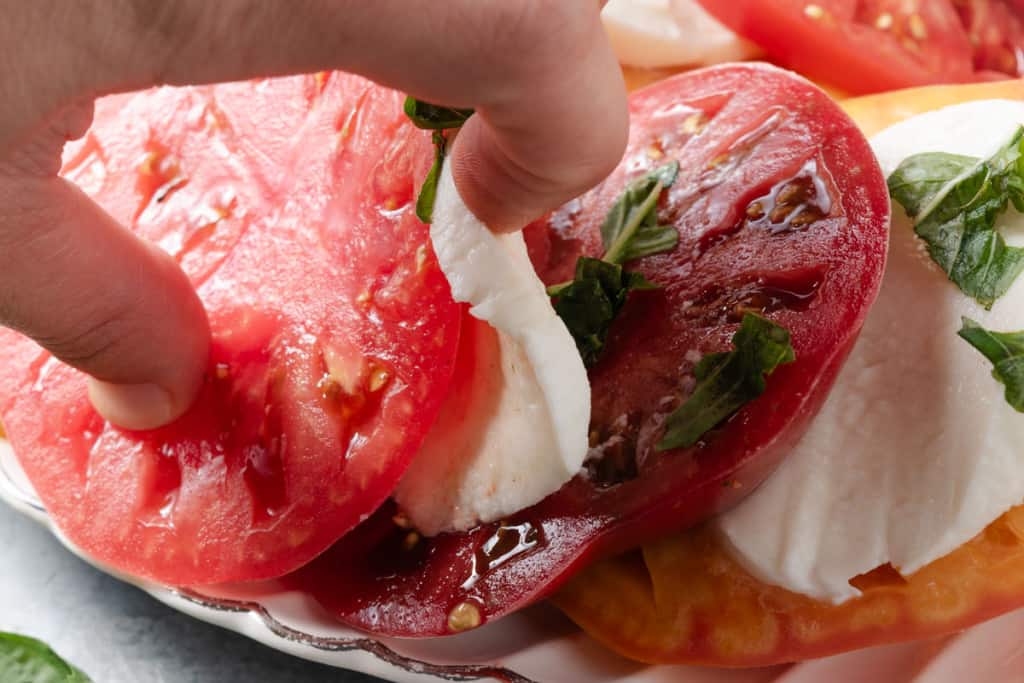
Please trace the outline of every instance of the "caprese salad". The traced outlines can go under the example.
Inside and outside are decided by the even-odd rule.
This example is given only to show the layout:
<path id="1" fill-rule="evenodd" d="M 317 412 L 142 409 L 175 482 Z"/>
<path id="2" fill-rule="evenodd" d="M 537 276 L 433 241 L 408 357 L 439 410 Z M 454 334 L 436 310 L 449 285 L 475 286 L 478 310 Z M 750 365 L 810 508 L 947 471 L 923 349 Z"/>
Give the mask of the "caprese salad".
<path id="1" fill-rule="evenodd" d="M 191 412 L 169 427 L 145 433 L 116 430 L 90 408 L 83 377 L 12 331 L 0 331 L 0 417 L 17 458 L 61 531 L 80 549 L 112 569 L 176 586 L 277 579 L 309 594 L 342 622 L 377 635 L 431 638 L 470 630 L 547 597 L 608 646 L 637 659 L 742 666 L 781 662 L 959 629 L 1024 603 L 1024 485 L 1015 445 L 1024 428 L 1023 239 L 1017 230 L 1024 204 L 1024 103 L 1024 87 L 1017 81 L 867 98 L 842 108 L 815 84 L 774 66 L 745 62 L 674 75 L 630 96 L 630 144 L 620 166 L 600 186 L 513 235 L 494 235 L 463 206 L 445 161 L 446 145 L 471 112 L 417 102 L 356 77 L 337 73 L 116 96 L 99 102 L 92 130 L 67 148 L 62 171 L 119 220 L 175 256 L 207 307 L 214 343 L 203 392 Z M 895 31 L 894 25 L 850 26 L 845 3 L 716 3 L 705 1 L 709 40 L 724 40 L 751 55 L 726 25 L 784 62 L 828 64 L 820 44 L 856 48 L 860 31 Z M 928 77 L 892 61 L 886 71 L 857 63 L 860 92 L 936 80 L 975 80 L 987 68 L 976 42 L 969 70 L 944 66 L 952 51 L 914 56 Z M 804 41 L 820 52 L 782 55 L 728 10 L 770 11 L 763 26 L 815 20 L 839 37 Z M 934 4 L 921 16 L 879 2 L 903 31 L 963 28 L 1006 3 Z M 698 12 L 696 3 L 651 1 L 644 12 Z M 628 21 L 630 6 L 612 1 L 608 21 Z"/>

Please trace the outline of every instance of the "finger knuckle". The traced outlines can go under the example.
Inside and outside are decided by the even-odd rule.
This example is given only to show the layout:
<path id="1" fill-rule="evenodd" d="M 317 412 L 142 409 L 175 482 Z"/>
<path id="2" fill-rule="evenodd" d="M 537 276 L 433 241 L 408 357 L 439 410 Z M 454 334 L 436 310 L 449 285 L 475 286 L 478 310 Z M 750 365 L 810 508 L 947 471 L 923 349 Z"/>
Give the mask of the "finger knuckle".
<path id="1" fill-rule="evenodd" d="M 542 68 L 549 68 L 576 51 L 580 45 L 588 41 L 593 32 L 597 3 L 583 0 L 520 0 L 516 2 L 494 3 L 489 31 L 484 32 L 485 39 L 493 53 L 505 61 L 511 68 L 528 68 L 532 65 Z"/>
<path id="2" fill-rule="evenodd" d="M 116 364 L 125 340 L 132 336 L 126 313 L 121 311 L 111 311 L 96 317 L 84 317 L 54 335 L 38 337 L 35 340 L 64 362 L 74 366 L 100 372 L 108 365 Z"/>

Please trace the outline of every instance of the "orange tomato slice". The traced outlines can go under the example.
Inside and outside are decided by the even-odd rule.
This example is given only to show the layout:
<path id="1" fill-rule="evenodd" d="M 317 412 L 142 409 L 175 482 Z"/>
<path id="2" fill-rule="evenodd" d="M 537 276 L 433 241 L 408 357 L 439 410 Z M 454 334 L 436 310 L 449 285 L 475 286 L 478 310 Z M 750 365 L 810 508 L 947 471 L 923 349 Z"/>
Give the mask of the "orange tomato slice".
<path id="1" fill-rule="evenodd" d="M 737 564 L 709 528 L 703 527 L 664 540 L 627 555 L 596 564 L 574 579 L 554 599 L 555 604 L 599 642 L 627 657 L 651 663 L 682 663 L 726 667 L 755 667 L 820 657 L 875 645 L 933 637 L 951 633 L 1024 605 L 1024 508 L 1014 508 L 965 545 L 904 579 L 888 565 L 851 580 L 864 594 L 838 606 L 760 582 Z"/>
<path id="2" fill-rule="evenodd" d="M 928 86 L 848 99 L 840 103 L 868 138 L 897 122 L 925 112 L 968 101 L 988 99 L 1024 99 L 1024 79 L 961 85 L 950 85 Z"/>

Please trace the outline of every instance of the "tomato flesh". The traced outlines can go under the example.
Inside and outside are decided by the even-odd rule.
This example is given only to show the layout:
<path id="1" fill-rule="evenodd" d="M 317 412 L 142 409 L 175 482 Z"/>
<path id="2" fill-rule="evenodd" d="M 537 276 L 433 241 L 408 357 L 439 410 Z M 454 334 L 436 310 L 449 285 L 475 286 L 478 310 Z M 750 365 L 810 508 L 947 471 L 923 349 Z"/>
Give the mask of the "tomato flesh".
<path id="1" fill-rule="evenodd" d="M 884 179 L 862 134 L 821 90 L 789 73 L 762 65 L 736 65 L 686 73 L 631 95 L 632 135 L 623 163 L 600 187 L 526 230 L 534 264 L 548 284 L 567 279 L 578 256 L 601 254 L 599 228 L 610 206 L 630 180 L 673 159 L 679 160 L 682 174 L 659 206 L 659 219 L 680 229 L 680 246 L 672 253 L 650 257 L 630 265 L 663 288 L 633 296 L 616 322 L 604 355 L 592 371 L 592 460 L 585 472 L 536 506 L 497 524 L 484 525 L 467 533 L 423 539 L 394 520 L 396 509 L 387 507 L 287 581 L 313 595 L 344 622 L 373 632 L 409 637 L 441 635 L 492 620 L 547 595 L 592 557 L 630 547 L 671 530 L 687 527 L 732 504 L 763 480 L 801 434 L 824 398 L 876 294 L 885 260 L 889 207 Z M 702 354 L 726 349 L 744 311 L 758 311 L 791 330 L 797 360 L 773 373 L 766 392 L 691 449 L 655 453 L 661 421 L 692 389 L 692 368 Z"/>
<path id="2" fill-rule="evenodd" d="M 1015 4 L 1016 0 L 952 0 L 974 46 L 974 67 L 977 71 L 1017 77 L 1024 76 L 1024 3 Z"/>
<path id="3" fill-rule="evenodd" d="M 709 528 L 701 528 L 651 544 L 640 551 L 591 566 L 563 588 L 553 601 L 592 636 L 610 648 L 631 658 L 654 663 L 684 663 L 723 667 L 752 667 L 806 660 L 882 644 L 923 639 L 953 633 L 1019 607 L 1024 595 L 1024 508 L 1018 507 L 1004 515 L 967 544 L 904 579 L 888 565 L 852 579 L 863 595 L 840 605 L 822 602 L 760 582 L 739 567 Z"/>
<path id="4" fill-rule="evenodd" d="M 699 0 L 708 11 L 734 31 L 759 45 L 773 60 L 816 79 L 831 83 L 855 95 L 931 84 L 964 82 L 993 77 L 1015 77 L 1021 74 L 1020 54 L 1024 44 L 1020 7 L 1010 0 L 821 0 L 811 3 L 800 0 Z"/>
<path id="5" fill-rule="evenodd" d="M 94 127 L 66 153 L 63 174 L 78 183 L 121 222 L 174 255 L 195 284 L 211 321 L 213 344 L 208 374 L 197 404 L 174 425 L 150 432 L 128 433 L 105 423 L 89 406 L 83 377 L 13 332 L 0 331 L 0 414 L 21 464 L 62 533 L 90 556 L 121 571 L 177 585 L 279 577 L 309 561 L 379 506 L 389 494 L 435 418 L 450 379 L 459 330 L 459 310 L 429 246 L 428 231 L 413 215 L 414 184 L 432 164 L 432 146 L 403 118 L 401 96 L 351 76 L 322 75 L 200 88 L 164 89 L 99 102 Z"/>

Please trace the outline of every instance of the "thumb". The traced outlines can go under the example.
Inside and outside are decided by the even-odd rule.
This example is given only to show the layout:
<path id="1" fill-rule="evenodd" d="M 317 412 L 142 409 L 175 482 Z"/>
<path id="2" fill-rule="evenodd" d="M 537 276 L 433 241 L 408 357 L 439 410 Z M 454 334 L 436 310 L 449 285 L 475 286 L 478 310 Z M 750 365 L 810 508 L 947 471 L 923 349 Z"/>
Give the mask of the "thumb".
<path id="1" fill-rule="evenodd" d="M 201 387 L 209 353 L 209 329 L 204 310 L 186 275 L 168 255 L 123 228 L 75 186 L 56 176 L 0 175 L 0 323 L 28 335 L 60 359 L 90 375 L 89 390 L 93 405 L 104 418 L 126 429 L 150 429 L 169 423 L 185 412 Z"/>

